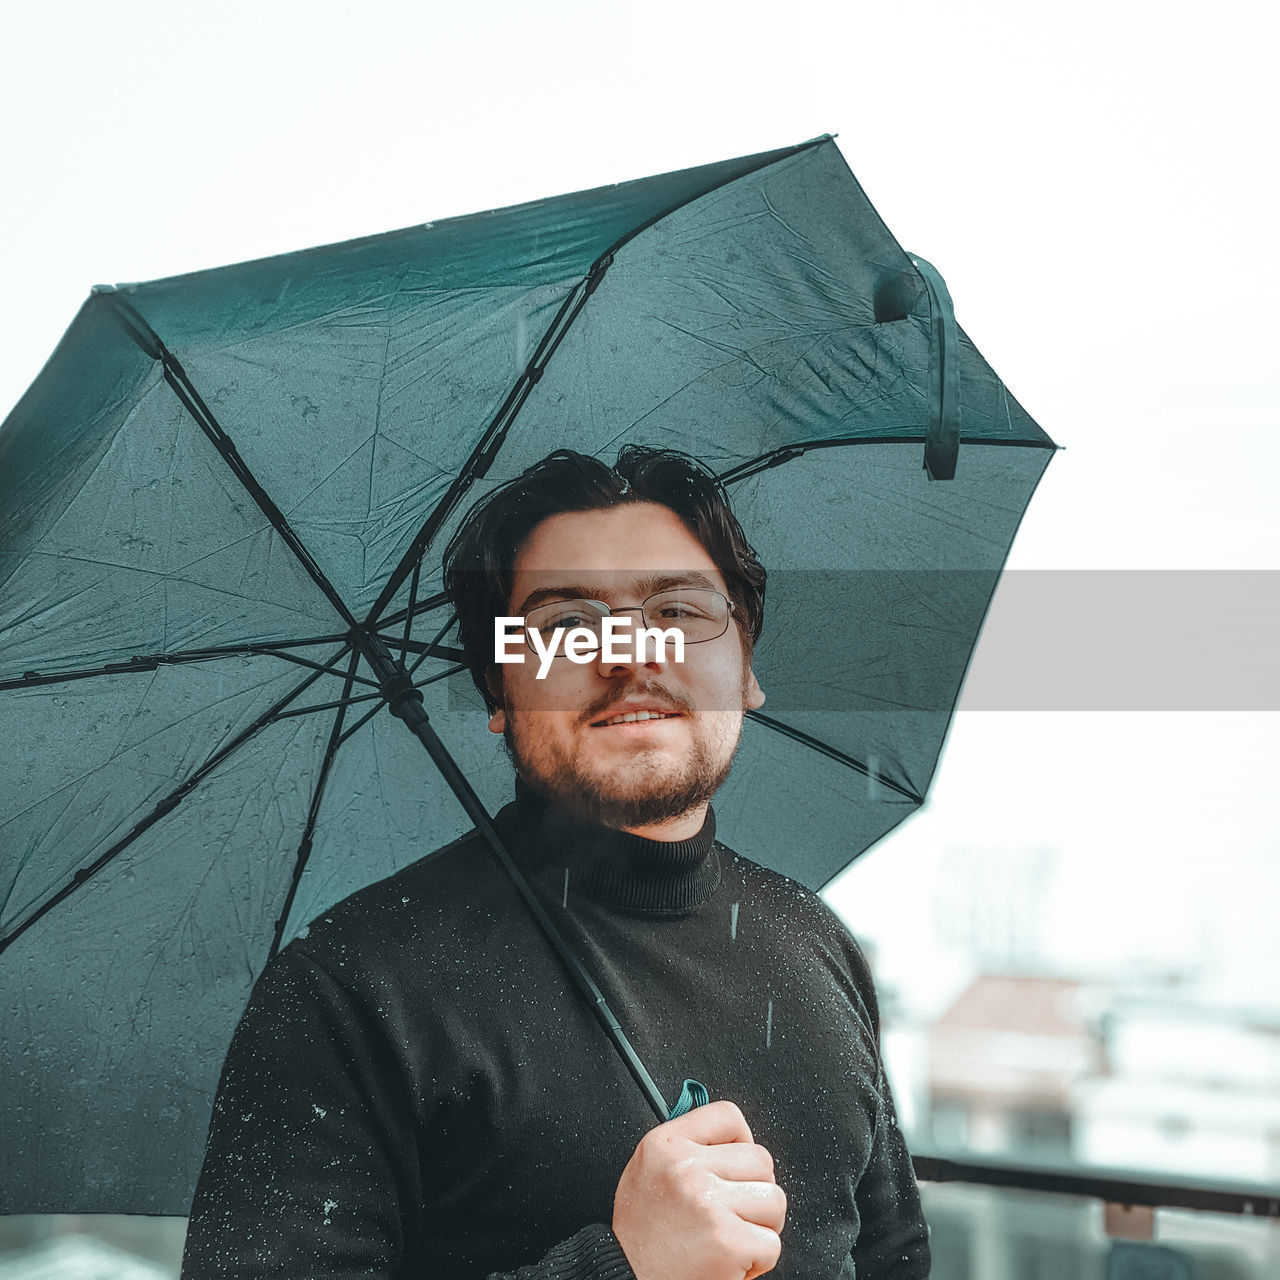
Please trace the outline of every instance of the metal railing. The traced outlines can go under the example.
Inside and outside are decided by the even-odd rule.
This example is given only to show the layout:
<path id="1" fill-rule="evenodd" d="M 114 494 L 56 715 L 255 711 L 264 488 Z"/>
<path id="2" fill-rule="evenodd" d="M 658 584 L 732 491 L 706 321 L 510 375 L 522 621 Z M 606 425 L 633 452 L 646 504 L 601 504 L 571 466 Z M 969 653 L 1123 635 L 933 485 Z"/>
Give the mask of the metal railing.
<path id="1" fill-rule="evenodd" d="M 958 1182 L 1094 1198 L 1112 1204 L 1197 1210 L 1257 1217 L 1280 1218 L 1280 1189 L 1200 1180 L 1194 1186 L 1181 1182 L 1155 1180 L 1144 1174 L 1124 1172 L 1095 1172 L 1084 1169 L 1057 1169 L 972 1157 L 954 1158 L 923 1154 L 912 1156 L 917 1179 L 929 1182 Z"/>

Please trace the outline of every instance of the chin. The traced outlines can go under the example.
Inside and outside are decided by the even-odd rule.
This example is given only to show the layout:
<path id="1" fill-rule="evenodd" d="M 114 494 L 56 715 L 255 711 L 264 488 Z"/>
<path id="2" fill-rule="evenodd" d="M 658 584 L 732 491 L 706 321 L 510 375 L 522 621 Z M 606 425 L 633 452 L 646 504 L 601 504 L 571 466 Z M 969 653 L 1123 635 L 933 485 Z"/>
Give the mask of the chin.
<path id="1" fill-rule="evenodd" d="M 586 820 L 616 828 L 647 826 L 679 818 L 711 800 L 728 775 L 731 758 L 718 767 L 702 758 L 696 761 L 663 761 L 657 753 L 648 753 L 658 758 L 636 759 L 611 770 L 604 767 L 561 770 L 552 777 L 524 775 L 563 806 Z"/>
<path id="2" fill-rule="evenodd" d="M 737 747 L 737 738 L 719 742 L 697 737 L 692 742 L 637 744 L 627 753 L 598 753 L 590 741 L 564 744 L 539 734 L 534 723 L 510 715 L 504 734 L 510 758 L 523 780 L 583 820 L 619 829 L 647 826 L 676 819 L 709 802 L 727 779 Z"/>

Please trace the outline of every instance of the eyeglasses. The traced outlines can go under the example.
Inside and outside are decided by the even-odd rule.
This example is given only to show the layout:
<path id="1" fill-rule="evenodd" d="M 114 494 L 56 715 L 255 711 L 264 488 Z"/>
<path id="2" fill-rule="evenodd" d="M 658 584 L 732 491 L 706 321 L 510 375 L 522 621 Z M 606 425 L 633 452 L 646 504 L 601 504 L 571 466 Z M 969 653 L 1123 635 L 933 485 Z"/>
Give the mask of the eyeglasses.
<path id="1" fill-rule="evenodd" d="M 580 599 L 557 601 L 535 607 L 525 617 L 526 636 L 525 643 L 529 644 L 528 631 L 538 631 L 546 645 L 551 645 L 557 628 L 570 629 L 585 628 L 601 638 L 604 617 L 639 610 L 645 627 L 682 632 L 686 645 L 715 640 L 726 632 L 734 606 L 721 592 L 698 588 L 682 588 L 660 592 L 646 598 L 641 605 L 615 609 L 598 600 Z"/>

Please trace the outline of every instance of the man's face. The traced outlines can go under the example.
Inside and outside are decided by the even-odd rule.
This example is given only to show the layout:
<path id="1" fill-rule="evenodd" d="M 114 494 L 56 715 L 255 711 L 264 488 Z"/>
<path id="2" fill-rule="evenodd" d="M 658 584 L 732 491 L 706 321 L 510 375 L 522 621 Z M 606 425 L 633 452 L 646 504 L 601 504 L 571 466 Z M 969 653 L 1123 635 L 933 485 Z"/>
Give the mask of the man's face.
<path id="1" fill-rule="evenodd" d="M 684 662 L 673 661 L 670 647 L 662 661 L 571 661 L 561 653 L 540 680 L 535 653 L 526 652 L 524 663 L 501 665 L 500 707 L 489 723 L 492 731 L 505 734 L 519 772 L 526 781 L 580 815 L 607 825 L 665 839 L 684 839 L 700 828 L 708 801 L 727 776 L 741 732 L 744 709 L 762 706 L 764 697 L 746 659 L 740 631 L 733 620 L 718 639 L 685 646 Z M 703 546 L 669 508 L 648 502 L 625 504 L 608 510 L 559 514 L 538 524 L 517 550 L 509 614 L 517 617 L 552 599 L 596 599 L 616 609 L 640 605 L 647 596 L 670 585 L 710 586 L 727 596 L 725 581 Z M 619 715 L 643 710 L 662 713 L 665 718 L 610 724 Z M 624 616 L 640 623 L 635 610 Z"/>

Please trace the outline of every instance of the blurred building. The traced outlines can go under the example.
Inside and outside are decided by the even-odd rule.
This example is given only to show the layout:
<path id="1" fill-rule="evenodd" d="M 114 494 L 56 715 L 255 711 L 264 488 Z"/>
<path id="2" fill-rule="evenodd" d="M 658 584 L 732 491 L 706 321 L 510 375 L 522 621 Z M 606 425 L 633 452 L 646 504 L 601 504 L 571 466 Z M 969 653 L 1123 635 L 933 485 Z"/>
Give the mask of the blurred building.
<path id="1" fill-rule="evenodd" d="M 916 1146 L 948 1153 L 1006 1156 L 1020 1162 L 1071 1163 L 1206 1181 L 1217 1179 L 1269 1187 L 1280 1185 L 1280 1010 L 1231 1010 L 1194 993 L 1155 985 L 1146 990 L 1067 977 L 986 973 L 978 975 L 925 1031 L 924 1090 L 917 1089 Z"/>
<path id="2" fill-rule="evenodd" d="M 1194 1000 L 1128 996 L 1111 1001 L 1103 1020 L 1110 1071 L 1080 1083 L 1075 1093 L 1073 1156 L 1082 1162 L 1184 1175 L 1189 1179 L 1222 1179 L 1274 1187 L 1280 1185 L 1280 1011 L 1230 1009 Z"/>
<path id="3" fill-rule="evenodd" d="M 980 974 L 933 1024 L 928 1037 L 928 1085 L 931 1145 L 941 1151 L 1015 1155 L 1018 1159 L 1060 1161 L 1070 1158 L 1073 1142 L 1074 1096 L 1083 1079 L 1102 1074 L 1106 1066 L 1102 1039 L 1087 1017 L 1080 981 L 1043 976 Z"/>

